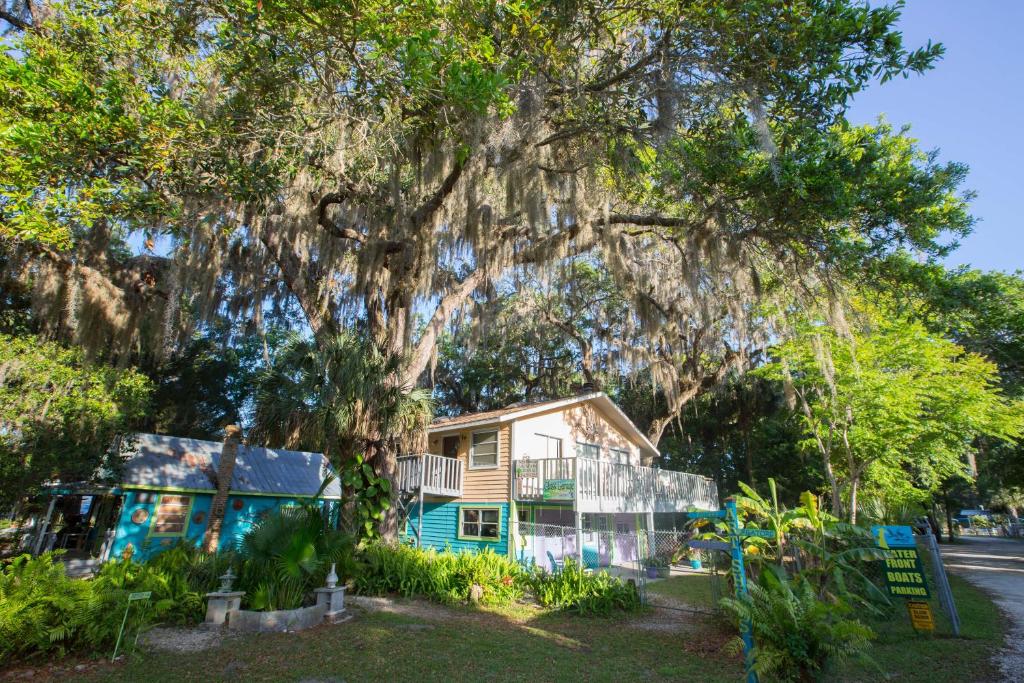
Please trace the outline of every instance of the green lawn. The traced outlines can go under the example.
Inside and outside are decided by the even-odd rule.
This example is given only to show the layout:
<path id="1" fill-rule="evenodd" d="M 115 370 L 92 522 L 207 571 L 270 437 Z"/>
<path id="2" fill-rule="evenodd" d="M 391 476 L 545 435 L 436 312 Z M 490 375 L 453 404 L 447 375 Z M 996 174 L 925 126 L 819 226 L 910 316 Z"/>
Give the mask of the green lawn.
<path id="1" fill-rule="evenodd" d="M 883 674 L 892 680 L 937 683 L 969 681 L 977 682 L 999 680 L 998 670 L 992 660 L 992 654 L 1002 646 L 1006 625 L 1002 616 L 987 595 L 958 576 L 950 574 L 949 578 L 961 620 L 961 639 L 950 636 L 949 627 L 936 599 L 931 600 L 932 610 L 937 622 L 936 635 L 920 635 L 913 630 L 902 606 L 891 621 L 869 623 L 879 636 L 869 653 L 876 665 L 851 662 L 838 672 L 837 679 L 844 681 L 877 681 Z"/>
<path id="2" fill-rule="evenodd" d="M 662 580 L 648 584 L 648 592 L 666 596 L 695 607 L 711 609 L 714 605 L 711 588 L 711 580 L 708 575 L 692 574 Z M 723 577 L 719 582 L 724 590 L 729 590 L 727 580 Z"/>
<path id="3" fill-rule="evenodd" d="M 553 613 L 522 607 L 477 613 L 468 608 L 447 610 L 442 619 L 369 612 L 347 623 L 293 634 L 263 634 L 234 639 L 217 649 L 189 655 L 151 652 L 119 666 L 105 666 L 92 670 L 86 680 L 101 681 L 220 680 L 288 681 L 311 680 L 378 681 L 554 681 L 577 680 L 617 682 L 636 680 L 665 681 L 676 680 L 737 681 L 742 674 L 739 658 L 722 653 L 721 645 L 733 636 L 712 623 L 694 639 L 691 624 L 657 624 L 650 628 L 637 628 L 637 622 L 654 620 L 659 615 L 648 612 L 634 616 L 607 619 Z M 703 619 L 698 614 L 685 619 Z"/>
<path id="4" fill-rule="evenodd" d="M 868 654 L 872 662 L 849 662 L 833 673 L 832 679 L 840 681 L 877 681 L 881 679 L 935 683 L 998 680 L 998 672 L 992 661 L 992 655 L 1002 645 L 1005 629 L 1003 620 L 994 604 L 984 593 L 959 577 L 949 575 L 961 620 L 961 638 L 952 637 L 948 622 L 936 599 L 930 601 L 937 623 L 936 635 L 920 635 L 912 629 L 903 606 L 899 605 L 890 620 L 868 622 L 879 636 Z M 710 607 L 712 603 L 709 579 L 695 575 L 678 577 L 650 584 L 647 590 L 698 607 Z"/>
<path id="5" fill-rule="evenodd" d="M 106 681 L 379 681 L 611 681 L 652 680 L 737 681 L 743 678 L 739 658 L 724 653 L 723 645 L 735 636 L 721 619 L 679 611 L 653 610 L 626 617 L 600 618 L 550 612 L 526 605 L 481 611 L 465 608 L 443 608 L 413 602 L 416 614 L 361 613 L 349 623 L 290 634 L 253 635 L 231 639 L 217 649 L 187 654 L 154 651 L 137 655 L 116 666 L 91 660 L 85 670 L 75 670 L 75 660 L 58 666 L 77 680 Z M 963 624 L 963 638 L 952 638 L 936 604 L 932 606 L 940 623 L 937 636 L 916 635 L 902 610 L 891 621 L 870 623 L 879 635 L 869 654 L 874 663 L 849 662 L 828 678 L 845 682 L 891 680 L 934 683 L 996 680 L 997 673 L 990 656 L 1001 644 L 1005 627 L 997 610 L 985 595 L 955 575 L 950 577 Z M 650 584 L 649 591 L 701 609 L 711 607 L 711 594 L 707 577 L 683 576 Z M 49 671 L 52 680 L 68 680 L 58 669 Z"/>

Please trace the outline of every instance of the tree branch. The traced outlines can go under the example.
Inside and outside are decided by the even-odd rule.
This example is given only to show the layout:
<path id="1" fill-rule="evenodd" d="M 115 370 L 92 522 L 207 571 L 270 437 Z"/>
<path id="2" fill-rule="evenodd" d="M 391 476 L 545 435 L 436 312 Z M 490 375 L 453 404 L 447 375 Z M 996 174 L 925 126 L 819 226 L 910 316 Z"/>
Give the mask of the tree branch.
<path id="1" fill-rule="evenodd" d="M 482 266 L 478 266 L 439 301 L 423 333 L 417 343 L 411 360 L 406 372 L 406 385 L 410 387 L 414 385 L 426 369 L 433 354 L 434 348 L 438 337 L 454 311 L 485 281 L 487 274 L 486 269 Z"/>
<path id="2" fill-rule="evenodd" d="M 9 12 L 4 10 L 0 10 L 0 20 L 6 21 L 15 28 L 25 31 L 32 29 L 32 25 Z"/>

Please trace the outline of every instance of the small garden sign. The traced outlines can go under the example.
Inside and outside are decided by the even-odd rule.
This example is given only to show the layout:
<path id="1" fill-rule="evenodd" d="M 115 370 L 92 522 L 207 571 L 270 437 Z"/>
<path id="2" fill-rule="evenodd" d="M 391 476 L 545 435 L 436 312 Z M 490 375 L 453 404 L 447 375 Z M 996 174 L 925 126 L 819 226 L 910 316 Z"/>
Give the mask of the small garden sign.
<path id="1" fill-rule="evenodd" d="M 143 592 L 133 592 L 129 594 L 124 617 L 118 635 L 111 661 L 116 660 L 117 653 L 122 640 L 127 622 L 129 612 L 133 602 L 142 601 L 149 601 L 152 594 L 150 590 Z M 135 642 L 137 643 L 139 634 L 137 632 Z"/>

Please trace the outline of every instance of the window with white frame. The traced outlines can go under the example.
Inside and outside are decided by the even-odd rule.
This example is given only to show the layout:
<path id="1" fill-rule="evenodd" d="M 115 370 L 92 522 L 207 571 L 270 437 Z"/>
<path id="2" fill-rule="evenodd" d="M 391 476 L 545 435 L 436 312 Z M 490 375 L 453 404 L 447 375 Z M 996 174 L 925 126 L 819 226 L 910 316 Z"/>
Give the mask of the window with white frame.
<path id="1" fill-rule="evenodd" d="M 609 448 L 610 461 L 614 463 L 623 464 L 629 464 L 629 451 L 621 448 Z"/>
<path id="2" fill-rule="evenodd" d="M 560 438 L 538 433 L 535 435 L 539 441 L 540 450 L 537 457 L 546 458 L 562 458 L 562 439 Z"/>
<path id="3" fill-rule="evenodd" d="M 187 527 L 191 504 L 191 496 L 169 495 L 162 495 L 156 509 L 155 517 L 152 528 L 152 533 L 156 534 L 177 535 L 183 535 Z"/>
<path id="4" fill-rule="evenodd" d="M 498 431 L 487 431 L 485 432 L 477 432 L 472 435 L 472 445 L 470 453 L 469 468 L 492 468 L 498 466 Z"/>
<path id="5" fill-rule="evenodd" d="M 496 507 L 484 507 L 480 508 L 468 507 L 460 507 L 460 538 L 472 538 L 488 540 L 498 540 L 500 533 L 500 523 L 501 509 Z"/>
<path id="6" fill-rule="evenodd" d="M 576 446 L 576 450 L 577 456 L 596 460 L 600 458 L 600 446 L 577 441 Z"/>

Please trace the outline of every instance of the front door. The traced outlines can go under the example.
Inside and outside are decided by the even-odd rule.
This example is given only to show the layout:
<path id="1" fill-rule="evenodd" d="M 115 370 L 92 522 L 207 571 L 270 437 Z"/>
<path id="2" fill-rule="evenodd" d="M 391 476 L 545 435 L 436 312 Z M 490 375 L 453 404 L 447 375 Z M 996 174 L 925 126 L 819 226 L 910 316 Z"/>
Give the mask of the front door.
<path id="1" fill-rule="evenodd" d="M 442 445 L 442 455 L 451 458 L 458 458 L 459 443 L 460 437 L 456 435 L 454 436 L 447 436 L 443 438 Z"/>

